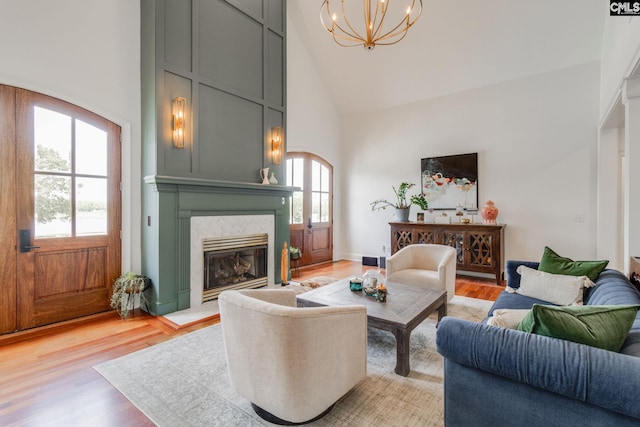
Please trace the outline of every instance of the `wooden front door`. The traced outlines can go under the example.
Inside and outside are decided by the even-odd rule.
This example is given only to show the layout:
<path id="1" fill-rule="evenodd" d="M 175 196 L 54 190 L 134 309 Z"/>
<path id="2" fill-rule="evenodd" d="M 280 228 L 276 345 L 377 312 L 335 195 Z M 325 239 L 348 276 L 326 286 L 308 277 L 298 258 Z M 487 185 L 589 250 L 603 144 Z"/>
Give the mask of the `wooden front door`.
<path id="1" fill-rule="evenodd" d="M 303 255 L 300 264 L 301 266 L 323 262 L 332 261 L 333 251 L 332 229 L 333 221 L 332 166 L 322 158 L 309 153 L 287 153 L 287 185 L 301 188 L 302 190 L 294 192 L 291 206 L 290 227 L 290 245 L 302 249 Z"/>
<path id="2" fill-rule="evenodd" d="M 2 165 L 10 167 L 15 198 L 14 206 L 1 206 L 7 212 L 14 208 L 14 223 L 12 233 L 13 261 L 4 261 L 13 265 L 16 273 L 13 283 L 4 277 L 0 286 L 15 295 L 15 301 L 5 300 L 1 303 L 8 308 L 14 305 L 15 321 L 13 325 L 10 318 L 2 318 L 2 332 L 12 332 L 108 310 L 111 285 L 120 273 L 120 235 L 121 225 L 120 180 L 120 130 L 118 126 L 88 111 L 51 97 L 17 88 L 3 87 L 3 106 L 15 104 L 14 144 L 4 140 L 2 147 L 8 152 L 7 146 L 13 145 L 15 163 Z M 10 191 L 2 182 L 2 193 Z M 0 236 L 6 241 L 9 231 Z"/>

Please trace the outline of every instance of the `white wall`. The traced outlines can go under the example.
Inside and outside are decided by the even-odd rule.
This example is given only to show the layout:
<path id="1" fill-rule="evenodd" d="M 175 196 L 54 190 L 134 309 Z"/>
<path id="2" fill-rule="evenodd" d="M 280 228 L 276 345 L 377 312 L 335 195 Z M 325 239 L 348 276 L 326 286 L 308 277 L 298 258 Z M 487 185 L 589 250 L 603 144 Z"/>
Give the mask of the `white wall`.
<path id="1" fill-rule="evenodd" d="M 621 90 L 623 79 L 630 75 L 640 55 L 640 19 L 634 17 L 606 16 L 603 36 L 601 60 L 602 68 L 600 88 L 601 89 L 600 116 L 601 121 L 608 114 Z"/>
<path id="2" fill-rule="evenodd" d="M 340 236 L 347 258 L 358 259 L 363 255 L 378 255 L 382 245 L 390 245 L 389 221 L 394 218 L 391 210 L 372 212 L 368 204 L 377 198 L 393 198 L 391 186 L 406 181 L 420 183 L 420 158 L 474 152 L 479 152 L 479 206 L 492 199 L 500 210 L 499 222 L 507 224 L 505 250 L 507 259 L 539 259 L 546 244 L 563 255 L 576 259 L 592 259 L 595 255 L 596 151 L 599 98 L 599 61 L 582 65 L 369 114 L 356 114 L 344 118 L 345 135 L 343 206 L 343 232 Z M 418 209 L 414 207 L 411 214 L 413 220 Z"/>
<path id="3" fill-rule="evenodd" d="M 613 261 L 609 266 L 628 272 L 629 256 L 638 256 L 639 252 L 637 243 L 640 239 L 640 228 L 635 226 L 636 222 L 634 216 L 640 203 L 640 196 L 631 183 L 637 182 L 637 169 L 633 167 L 640 159 L 638 148 L 637 98 L 633 101 L 625 98 L 624 90 L 626 79 L 638 75 L 637 65 L 640 60 L 640 20 L 635 17 L 612 17 L 606 16 L 602 46 L 602 67 L 601 80 L 599 156 L 598 184 L 599 216 L 603 219 L 598 224 L 598 252 Z M 635 113 L 630 112 L 629 105 L 635 105 Z"/>
<path id="4" fill-rule="evenodd" d="M 624 206 L 622 202 L 621 173 L 620 148 L 624 133 L 624 128 L 612 128 L 601 131 L 598 143 L 597 186 L 598 197 L 597 208 L 597 247 L 596 258 L 609 260 L 608 267 L 623 271 L 624 263 L 622 247 L 623 238 L 622 229 L 624 221 L 621 213 Z"/>
<path id="5" fill-rule="evenodd" d="M 0 64 L 0 83 L 24 88 L 56 97 L 97 113 L 122 127 L 123 145 L 123 245 L 123 271 L 140 270 L 140 125 L 140 2 L 128 0 L 22 0 L 0 0 L 0 50 L 2 57 Z"/>
<path id="6" fill-rule="evenodd" d="M 337 238 L 342 234 L 342 223 L 340 204 L 344 173 L 344 163 L 342 155 L 342 128 L 341 119 L 325 84 L 318 73 L 316 66 L 308 53 L 292 20 L 287 17 L 287 150 L 313 153 L 327 160 L 334 168 L 334 259 L 342 259 L 341 239 Z"/>

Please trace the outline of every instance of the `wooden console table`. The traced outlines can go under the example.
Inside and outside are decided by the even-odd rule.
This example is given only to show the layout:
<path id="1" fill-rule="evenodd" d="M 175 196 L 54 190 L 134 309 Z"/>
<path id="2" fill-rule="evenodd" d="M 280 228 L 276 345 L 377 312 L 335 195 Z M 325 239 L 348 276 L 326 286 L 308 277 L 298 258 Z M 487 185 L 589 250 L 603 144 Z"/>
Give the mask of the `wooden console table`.
<path id="1" fill-rule="evenodd" d="M 501 285 L 504 257 L 504 229 L 507 225 L 465 224 L 441 224 L 410 222 L 390 222 L 392 255 L 403 247 L 413 244 L 445 244 L 457 249 L 457 270 L 486 273 L 495 275 L 497 285 Z"/>

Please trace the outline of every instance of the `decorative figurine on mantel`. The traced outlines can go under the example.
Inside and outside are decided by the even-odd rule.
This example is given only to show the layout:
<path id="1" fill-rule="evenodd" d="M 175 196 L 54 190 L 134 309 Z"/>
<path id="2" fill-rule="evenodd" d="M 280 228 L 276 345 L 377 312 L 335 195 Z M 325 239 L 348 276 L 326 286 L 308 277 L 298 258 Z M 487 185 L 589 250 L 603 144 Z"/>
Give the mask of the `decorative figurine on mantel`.
<path id="1" fill-rule="evenodd" d="M 271 172 L 270 178 L 269 179 L 269 183 L 273 185 L 279 184 L 278 183 L 278 181 L 276 177 L 275 176 L 275 172 Z"/>
<path id="2" fill-rule="evenodd" d="M 269 167 L 264 168 L 260 169 L 260 176 L 262 180 L 261 184 L 265 185 L 269 185 L 270 184 L 269 179 Z"/>

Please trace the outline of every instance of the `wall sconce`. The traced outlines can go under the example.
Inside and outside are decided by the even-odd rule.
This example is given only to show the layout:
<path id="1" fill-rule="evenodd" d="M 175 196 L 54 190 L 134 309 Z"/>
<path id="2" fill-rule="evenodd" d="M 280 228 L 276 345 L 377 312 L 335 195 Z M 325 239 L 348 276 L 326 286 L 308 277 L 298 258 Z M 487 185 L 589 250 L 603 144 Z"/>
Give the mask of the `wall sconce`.
<path id="1" fill-rule="evenodd" d="M 172 106 L 173 128 L 173 143 L 176 148 L 184 148 L 185 144 L 185 126 L 186 104 L 186 99 L 183 97 L 177 97 L 173 102 Z"/>
<path id="2" fill-rule="evenodd" d="M 278 126 L 271 129 L 271 156 L 273 164 L 280 164 L 282 159 L 283 149 L 283 141 L 282 128 Z"/>

